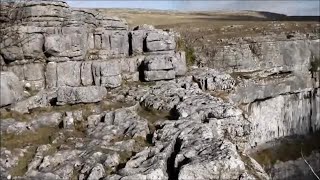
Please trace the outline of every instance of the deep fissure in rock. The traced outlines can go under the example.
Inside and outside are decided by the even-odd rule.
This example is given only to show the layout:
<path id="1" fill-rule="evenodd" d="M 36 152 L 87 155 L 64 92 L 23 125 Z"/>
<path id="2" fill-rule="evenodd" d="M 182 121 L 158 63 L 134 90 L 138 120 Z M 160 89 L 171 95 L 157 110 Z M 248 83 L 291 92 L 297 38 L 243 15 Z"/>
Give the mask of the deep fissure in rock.
<path id="1" fill-rule="evenodd" d="M 182 143 L 182 142 L 183 141 L 178 138 L 176 138 L 172 154 L 170 156 L 167 160 L 167 168 L 168 180 L 178 180 L 179 170 L 178 168 L 175 168 L 175 160 L 177 155 L 180 151 Z"/>

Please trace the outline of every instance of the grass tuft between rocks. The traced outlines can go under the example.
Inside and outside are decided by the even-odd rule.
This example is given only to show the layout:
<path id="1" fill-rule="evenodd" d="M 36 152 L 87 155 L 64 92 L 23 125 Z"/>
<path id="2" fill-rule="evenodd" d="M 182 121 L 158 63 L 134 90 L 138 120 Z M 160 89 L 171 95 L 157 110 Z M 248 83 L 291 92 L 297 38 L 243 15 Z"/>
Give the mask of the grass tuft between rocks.
<path id="1" fill-rule="evenodd" d="M 187 45 L 186 41 L 184 39 L 180 38 L 179 37 L 176 41 L 176 50 L 179 51 L 185 51 L 186 57 L 186 61 L 188 66 L 191 66 L 195 64 L 196 60 L 195 52 L 194 48 L 189 45 Z"/>

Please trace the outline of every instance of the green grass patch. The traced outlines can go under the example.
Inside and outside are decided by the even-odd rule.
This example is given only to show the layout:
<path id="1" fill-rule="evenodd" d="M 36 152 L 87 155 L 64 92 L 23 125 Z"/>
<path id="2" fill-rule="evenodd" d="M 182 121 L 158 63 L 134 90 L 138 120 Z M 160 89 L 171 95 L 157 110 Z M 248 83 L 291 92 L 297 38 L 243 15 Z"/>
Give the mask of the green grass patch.
<path id="1" fill-rule="evenodd" d="M 36 153 L 36 147 L 29 147 L 26 153 L 24 153 L 24 156 L 19 159 L 17 164 L 12 170 L 11 168 L 10 174 L 14 177 L 18 176 L 22 176 L 26 173 L 28 169 L 28 165 L 35 155 Z"/>

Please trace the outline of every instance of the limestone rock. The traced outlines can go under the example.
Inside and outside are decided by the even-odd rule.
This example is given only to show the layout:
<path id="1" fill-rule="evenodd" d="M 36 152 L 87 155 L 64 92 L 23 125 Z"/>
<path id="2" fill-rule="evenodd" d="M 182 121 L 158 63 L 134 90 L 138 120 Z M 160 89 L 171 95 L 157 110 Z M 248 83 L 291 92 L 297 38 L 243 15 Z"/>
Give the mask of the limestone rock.
<path id="1" fill-rule="evenodd" d="M 84 86 L 88 86 L 93 85 L 93 81 L 92 66 L 91 67 L 92 63 L 90 62 L 83 62 L 81 65 L 81 71 L 80 69 L 81 79 L 81 84 Z"/>
<path id="2" fill-rule="evenodd" d="M 2 71 L 0 76 L 1 80 L 0 82 L 1 84 L 1 100 L 0 107 L 4 106 L 9 105 L 23 98 L 23 87 L 17 76 L 12 72 L 6 72 Z"/>
<path id="3" fill-rule="evenodd" d="M 203 90 L 212 90 L 210 91 L 219 90 L 229 90 L 233 89 L 235 85 L 235 81 L 229 74 L 225 74 L 217 71 L 213 69 L 205 68 L 199 68 L 201 69 L 196 69 L 190 73 L 193 75 L 193 79 L 198 83 L 200 88 Z"/>
<path id="4" fill-rule="evenodd" d="M 143 53 L 145 46 L 144 48 L 144 43 L 143 43 L 146 36 L 146 31 L 142 30 L 134 30 L 136 31 L 131 31 L 131 33 L 129 34 L 131 38 L 132 54 L 139 54 Z"/>
<path id="5" fill-rule="evenodd" d="M 174 58 L 172 58 L 172 62 L 174 69 L 176 73 L 176 76 L 182 76 L 186 74 L 188 69 L 187 66 L 186 60 L 186 56 L 184 51 L 180 51 L 182 52 L 176 52 L 176 54 Z"/>
<path id="6" fill-rule="evenodd" d="M 108 87 L 112 88 L 120 86 L 122 81 L 121 75 L 121 70 L 119 64 L 119 62 L 114 60 L 110 60 L 112 61 L 96 61 L 92 63 L 92 68 L 94 83 L 95 85 Z"/>
<path id="7" fill-rule="evenodd" d="M 147 51 L 153 52 L 154 51 L 166 51 L 175 49 L 175 45 L 176 47 L 174 36 L 164 31 L 152 31 L 147 34 L 146 41 L 146 45 Z"/>
<path id="8" fill-rule="evenodd" d="M 67 61 L 69 62 L 65 62 L 59 63 L 57 65 L 57 85 L 58 87 L 63 86 L 69 86 L 76 87 L 81 85 L 81 79 L 80 72 L 81 62 Z"/>
<path id="9" fill-rule="evenodd" d="M 175 77 L 175 72 L 174 70 L 170 70 L 168 71 L 144 71 L 144 79 L 147 81 L 166 80 L 174 79 Z"/>
<path id="10" fill-rule="evenodd" d="M 97 164 L 91 171 L 88 178 L 86 179 L 90 180 L 94 180 L 99 179 L 105 176 L 105 172 L 104 168 L 102 164 Z"/>
<path id="11" fill-rule="evenodd" d="M 46 67 L 45 74 L 46 84 L 46 88 L 51 89 L 56 88 L 57 86 L 57 76 L 58 78 L 57 71 L 57 63 L 55 62 L 49 62 Z"/>
<path id="12" fill-rule="evenodd" d="M 67 104 L 86 103 L 100 102 L 105 96 L 107 92 L 107 90 L 103 87 L 97 86 L 77 87 L 68 87 L 64 86 L 66 87 L 59 87 L 57 91 L 57 102 L 63 104 Z"/>
<path id="13" fill-rule="evenodd" d="M 154 56 L 146 56 L 145 60 L 144 61 L 144 65 L 146 69 L 144 70 L 150 71 L 165 70 L 169 70 L 173 69 L 173 60 L 172 60 L 174 57 L 163 55 L 156 55 Z"/>
<path id="14" fill-rule="evenodd" d="M 51 103 L 53 103 L 57 96 L 56 91 L 54 90 L 41 90 L 41 91 L 37 93 L 37 94 L 17 103 L 12 107 L 11 106 L 11 110 L 16 111 L 22 113 L 28 113 L 29 111 L 29 110 L 42 107 L 47 107 L 51 105 Z"/>

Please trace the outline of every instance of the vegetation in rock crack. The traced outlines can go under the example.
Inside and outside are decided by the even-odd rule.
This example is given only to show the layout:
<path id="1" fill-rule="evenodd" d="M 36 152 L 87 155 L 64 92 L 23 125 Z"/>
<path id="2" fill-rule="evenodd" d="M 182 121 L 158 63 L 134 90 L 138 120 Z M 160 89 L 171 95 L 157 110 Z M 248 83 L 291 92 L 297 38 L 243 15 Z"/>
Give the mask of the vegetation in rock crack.
<path id="1" fill-rule="evenodd" d="M 195 51 L 193 47 L 189 45 L 187 45 L 186 41 L 182 38 L 178 38 L 176 42 L 177 42 L 176 47 L 177 50 L 180 51 L 184 51 L 186 54 L 186 61 L 188 66 L 195 65 L 196 59 Z"/>

